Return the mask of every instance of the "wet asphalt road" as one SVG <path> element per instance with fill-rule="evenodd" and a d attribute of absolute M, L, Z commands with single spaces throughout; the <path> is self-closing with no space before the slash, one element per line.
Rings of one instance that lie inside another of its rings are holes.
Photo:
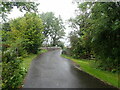
<path fill-rule="evenodd" d="M 55 51 L 50 51 L 39 56 L 34 60 L 33 61 L 29 70 L 28 74 L 25 79 L 24 86 L 23 88 L 108 88 L 111 86 L 108 86 L 96 79 L 83 72 L 78 70 L 72 65 L 71 61 L 60 56 L 61 50 L 53 50 Z"/>

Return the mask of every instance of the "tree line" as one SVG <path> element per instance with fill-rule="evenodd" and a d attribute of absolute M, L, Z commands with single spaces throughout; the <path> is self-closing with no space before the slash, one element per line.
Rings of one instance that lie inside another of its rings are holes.
<path fill-rule="evenodd" d="M 69 37 L 71 44 L 71 48 L 66 51 L 66 55 L 67 54 L 75 58 L 90 59 L 94 59 L 99 63 L 98 67 L 103 70 L 106 70 L 114 72 L 119 72 L 120 70 L 120 62 L 119 64 L 120 56 L 120 16 L 120 2 L 86 2 L 82 3 L 78 2 L 77 3 L 78 10 L 77 8 L 76 13 L 77 14 L 75 18 L 71 18 L 68 20 L 71 28 L 73 28 L 74 32 L 73 30 L 69 35 Z M 70 52 L 67 52 L 68 51 Z"/>

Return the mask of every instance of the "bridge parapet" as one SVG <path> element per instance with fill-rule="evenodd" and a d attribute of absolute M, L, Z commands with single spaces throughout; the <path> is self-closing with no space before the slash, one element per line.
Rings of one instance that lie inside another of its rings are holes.
<path fill-rule="evenodd" d="M 57 50 L 62 48 L 60 47 L 41 47 L 41 49 L 53 50 Z"/>

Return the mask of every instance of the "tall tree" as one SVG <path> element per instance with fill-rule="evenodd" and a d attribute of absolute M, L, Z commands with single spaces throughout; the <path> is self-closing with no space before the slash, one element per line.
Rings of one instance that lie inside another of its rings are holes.
<path fill-rule="evenodd" d="M 120 55 L 118 55 L 120 52 L 119 46 L 120 40 L 120 30 L 119 32 L 120 26 L 120 17 L 119 19 L 120 13 L 119 14 L 120 8 L 120 2 L 87 2 L 80 4 L 79 2 L 78 5 L 78 10 L 79 14 L 77 15 L 75 19 L 70 19 L 70 20 L 72 23 L 72 27 L 76 27 L 77 25 L 78 29 L 79 35 L 82 41 L 83 41 L 83 45 L 86 49 L 87 51 L 92 50 L 92 52 L 94 52 L 95 57 L 96 55 L 97 60 L 100 60 L 101 64 L 100 67 L 101 67 L 107 70 L 111 70 L 110 71 L 114 69 L 119 70 L 120 68 L 117 66 L 119 65 L 118 60 L 120 59 Z"/>
<path fill-rule="evenodd" d="M 120 16 L 119 18 L 120 14 L 120 2 L 106 2 L 102 3 L 96 2 L 98 3 L 95 3 L 92 9 L 91 14 L 92 12 L 91 19 L 92 19 L 94 23 L 93 32 L 94 30 L 93 35 L 92 41 L 93 49 L 95 53 L 99 60 L 100 58 L 101 62 L 101 66 L 105 66 L 103 67 L 107 70 L 117 69 L 118 70 L 120 69 L 119 67 L 120 63 L 118 63 L 119 58 L 120 60 L 120 54 L 119 56 L 120 50 L 120 44 L 119 46 L 120 40 Z"/>
<path fill-rule="evenodd" d="M 24 48 L 30 53 L 37 53 L 38 48 L 41 46 L 44 38 L 44 35 L 42 33 L 44 28 L 43 25 L 42 21 L 39 17 L 39 16 L 34 13 L 27 13 L 23 16 L 25 17 L 19 18 L 17 19 L 12 21 L 10 24 L 11 30 L 10 34 L 13 35 L 15 35 L 11 37 L 12 40 L 10 41 L 14 40 L 16 43 L 16 39 L 14 38 L 21 38 L 23 39 L 22 43 Z"/>
<path fill-rule="evenodd" d="M 86 2 L 79 5 L 78 3 L 78 8 L 79 8 L 77 12 L 77 16 L 75 18 L 71 18 L 68 20 L 70 24 L 70 28 L 71 27 L 75 30 L 73 34 L 72 34 L 69 36 L 73 35 L 72 36 L 70 39 L 76 34 L 76 35 L 78 39 L 78 41 L 76 42 L 80 43 L 76 45 L 72 45 L 73 41 L 74 42 L 72 39 L 71 43 L 72 47 L 72 51 L 76 50 L 77 52 L 73 54 L 77 54 L 73 56 L 75 56 L 79 58 L 90 58 L 92 53 L 91 52 L 91 41 L 90 43 L 91 37 L 91 30 L 90 26 L 91 24 L 90 15 L 90 11 L 88 11 L 92 5 L 91 3 L 87 2 Z M 74 49 L 75 48 L 77 49 Z"/>
<path fill-rule="evenodd" d="M 40 16 L 42 19 L 45 26 L 45 30 L 44 33 L 47 39 L 48 42 L 48 38 L 51 38 L 51 43 L 53 46 L 57 45 L 59 40 L 64 36 L 65 32 L 64 33 L 65 26 L 64 28 L 63 22 L 60 16 L 58 17 L 60 18 L 55 17 L 54 13 L 50 12 L 46 12 L 48 13 L 42 13 Z"/>

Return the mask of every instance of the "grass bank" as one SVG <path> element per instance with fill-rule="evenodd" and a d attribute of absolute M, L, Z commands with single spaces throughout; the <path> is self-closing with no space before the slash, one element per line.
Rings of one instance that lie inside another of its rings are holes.
<path fill-rule="evenodd" d="M 30 54 L 28 56 L 22 59 L 24 61 L 22 62 L 21 67 L 26 68 L 26 70 L 27 70 L 26 73 L 27 74 L 28 70 L 29 70 L 32 60 L 34 60 L 38 55 L 40 55 L 40 54 L 47 52 L 47 50 L 43 49 L 39 51 L 38 54 Z M 21 88 L 23 87 L 24 79 L 25 77 L 21 80 L 21 86 L 18 87 Z M 26 76 L 26 75 L 25 75 Z"/>
<path fill-rule="evenodd" d="M 47 50 L 43 49 L 39 51 L 38 54 L 29 54 L 27 57 L 23 58 L 23 60 L 22 67 L 26 68 L 28 70 L 33 59 L 37 57 L 37 55 L 47 52 Z"/>
<path fill-rule="evenodd" d="M 120 75 L 119 74 L 119 77 L 117 73 L 113 73 L 111 72 L 105 71 L 98 69 L 95 68 L 95 61 L 93 60 L 84 60 L 76 59 L 69 57 L 65 55 L 62 55 L 63 57 L 73 61 L 74 62 L 79 65 L 82 70 L 97 78 L 101 80 L 101 81 L 105 81 L 104 82 L 109 84 L 110 85 L 114 86 L 118 88 L 120 88 L 120 77 L 119 79 Z"/>

